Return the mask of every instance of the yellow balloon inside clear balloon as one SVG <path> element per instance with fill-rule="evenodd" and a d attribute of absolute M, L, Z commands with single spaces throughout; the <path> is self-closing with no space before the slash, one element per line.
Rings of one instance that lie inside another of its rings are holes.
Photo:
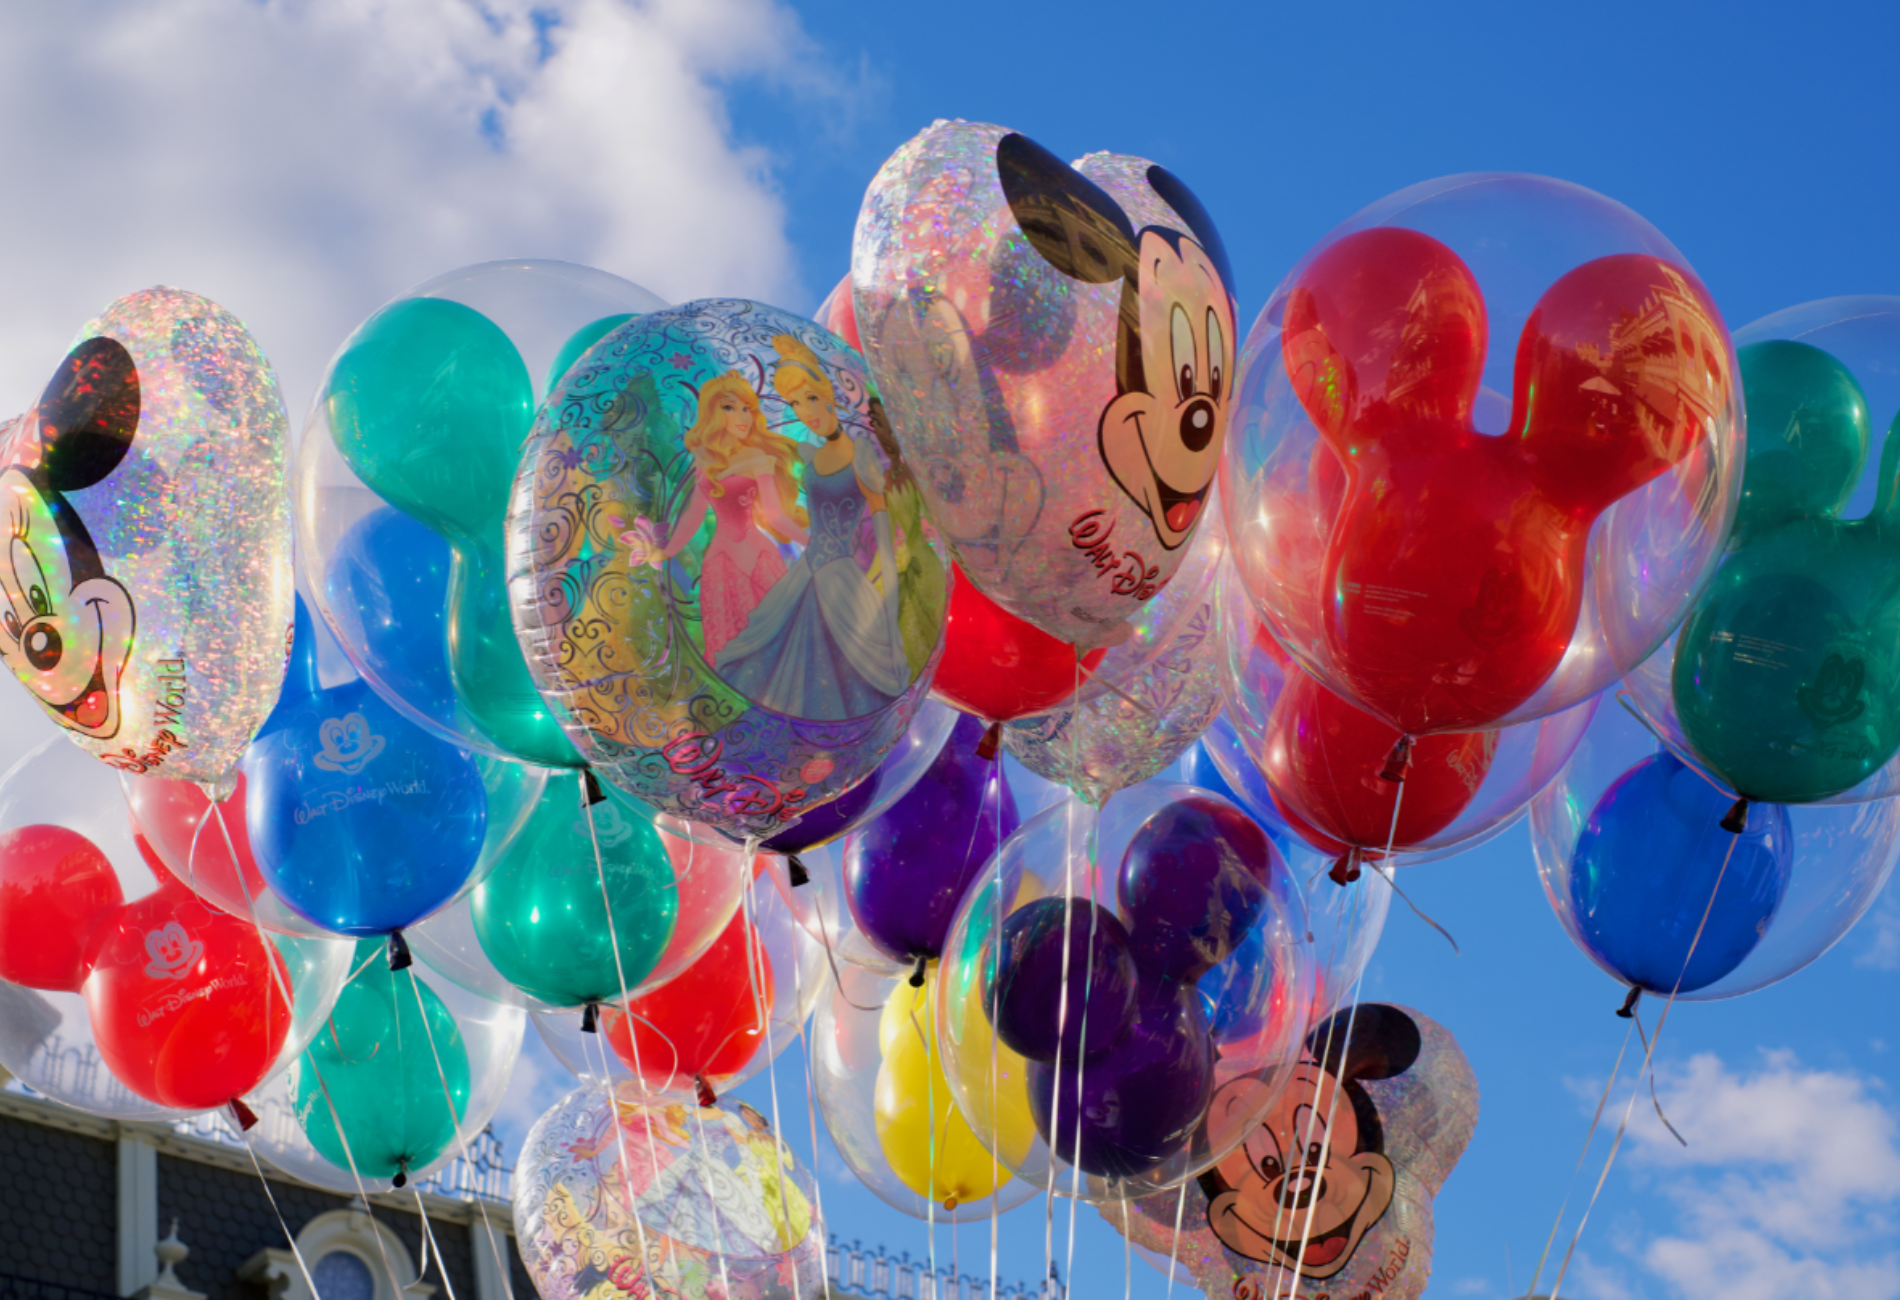
<path fill-rule="evenodd" d="M 1024 1092 L 997 1109 L 996 1154 L 969 1128 L 956 1105 L 937 1050 L 932 1008 L 936 970 L 933 964 L 921 989 L 899 982 L 885 1005 L 878 1029 L 882 1059 L 876 1083 L 874 1109 L 877 1136 L 887 1163 L 903 1184 L 919 1195 L 943 1203 L 948 1209 L 992 1195 L 1010 1177 L 1009 1164 L 1024 1159 L 1036 1135 Z"/>

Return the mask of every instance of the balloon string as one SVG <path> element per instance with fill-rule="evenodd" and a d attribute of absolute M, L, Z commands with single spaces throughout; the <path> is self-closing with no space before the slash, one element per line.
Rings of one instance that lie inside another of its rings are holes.
<path fill-rule="evenodd" d="M 252 1143 L 248 1130 L 240 1129 L 239 1134 L 249 1156 L 270 1205 L 283 1233 L 310 1295 L 314 1297 L 319 1294 L 306 1261 L 295 1237 L 291 1232 L 271 1189 L 269 1179 L 264 1173 Z"/>
<path fill-rule="evenodd" d="M 911 1029 L 924 1051 L 926 1082 L 926 1114 L 928 1118 L 926 1193 L 927 1258 L 932 1278 L 936 1276 L 935 1210 L 937 1203 L 938 1180 L 937 1149 L 937 1114 L 934 1098 L 934 1079 L 936 1071 L 931 1068 L 931 1044 L 924 1030 L 918 1007 L 919 996 L 913 996 L 908 1018 Z"/>
<path fill-rule="evenodd" d="M 822 904 L 814 912 L 819 924 L 821 940 L 833 977 L 838 996 L 849 1006 L 860 1011 L 874 1013 L 881 1011 L 881 1005 L 868 1006 L 857 1003 L 846 993 L 824 917 Z"/>
<path fill-rule="evenodd" d="M 716 1254 L 721 1282 L 721 1295 L 731 1296 L 731 1291 L 726 1262 L 728 1251 L 721 1224 L 717 1198 L 709 1194 L 706 1199 L 712 1213 L 714 1237 L 719 1247 Z M 701 1166 L 701 1186 L 709 1188 L 715 1184 L 706 1171 L 710 1169 L 709 1156 L 705 1136 L 704 1107 L 696 1105 L 692 1108 L 699 1131 L 698 1151 L 691 1157 Z"/>
<path fill-rule="evenodd" d="M 991 1300 L 998 1300 L 1000 1284 L 999 1262 L 1000 1226 L 999 1196 L 1001 1185 L 1000 1156 L 997 1149 L 1001 1144 L 1000 1121 L 1000 1067 L 998 1034 L 996 1028 L 999 1000 L 996 991 L 996 968 L 1001 965 L 999 953 L 1004 914 L 1003 881 L 1002 797 L 999 789 L 994 811 L 997 844 L 992 856 L 993 941 L 982 948 L 990 967 L 985 985 L 990 989 L 990 1004 L 983 1008 L 989 1027 L 988 1040 L 990 1076 L 987 1106 L 991 1123 L 990 1146 L 992 1176 L 989 1212 L 989 1263 Z M 999 761 L 999 788 L 1003 780 Z"/>
<path fill-rule="evenodd" d="M 1395 868 L 1387 861 L 1368 864 L 1406 904 L 1416 916 L 1443 936 L 1452 947 L 1455 955 L 1461 955 L 1461 950 L 1456 940 L 1448 929 L 1422 910 L 1397 883 Z"/>
<path fill-rule="evenodd" d="M 608 1045 L 597 1040 L 594 1045 L 601 1055 L 600 1075 L 606 1085 L 609 1121 L 613 1125 L 619 1157 L 618 1167 L 621 1183 L 625 1190 L 627 1215 L 633 1219 L 641 1251 L 641 1266 L 643 1274 L 651 1272 L 651 1260 L 643 1220 L 639 1215 L 632 1183 L 632 1162 L 627 1152 L 625 1128 L 621 1121 L 620 1107 L 612 1079 Z M 680 1266 L 672 1237 L 662 1237 L 667 1244 L 667 1256 L 676 1285 L 680 1277 Z M 650 1154 L 653 1143 L 651 1134 L 652 1118 L 643 1102 L 629 1103 L 639 1110 L 648 1129 Z M 635 1068 L 638 1072 L 639 1054 L 637 1040 L 634 1040 Z M 658 1179 L 657 1154 L 653 1158 L 654 1180 Z M 583 1058 L 587 1051 L 587 1044 L 583 1041 Z M 634 1087 L 641 1086 L 636 1078 Z"/>
<path fill-rule="evenodd" d="M 1124 1250 L 1124 1271 L 1125 1275 L 1124 1300 L 1132 1300 L 1132 1248 L 1129 1235 L 1133 1228 L 1126 1197 L 1122 1196 L 1120 1200 L 1122 1215 Z"/>
<path fill-rule="evenodd" d="M 1681 990 L 1682 983 L 1707 924 L 1740 835 L 1732 835 L 1709 899 L 1685 957 L 1682 968 L 1659 1016 L 1655 1034 L 1647 1038 L 1641 1073 L 1652 1071 L 1654 1050 L 1660 1043 L 1664 1026 Z M 1635 1106 L 1637 1093 L 1633 1090 L 1590 1199 L 1584 1209 L 1553 1284 L 1552 1293 L 1559 1294 L 1571 1260 L 1587 1226 L 1588 1219 L 1598 1199 L 1619 1151 Z"/>
<path fill-rule="evenodd" d="M 374 1221 L 370 1209 L 369 1194 L 356 1162 L 339 1113 L 314 1058 L 306 1056 L 306 1060 L 310 1066 L 312 1075 L 316 1078 L 345 1157 L 348 1168 L 364 1206 L 364 1213 Z M 406 1291 L 406 1285 L 399 1280 L 380 1232 L 373 1232 L 386 1274 L 399 1295 Z M 331 1031 L 334 1039 L 334 1023 L 331 1019 Z"/>
<path fill-rule="evenodd" d="M 1080 1159 L 1084 1129 L 1088 1012 L 1093 989 L 1093 970 L 1101 907 L 1091 906 L 1087 957 L 1085 962 L 1082 1015 L 1079 1031 L 1076 1061 L 1076 1098 L 1075 1143 L 1070 1169 L 1071 1181 L 1067 1243 L 1064 1274 L 1072 1279 L 1080 1180 L 1082 1171 Z M 1088 839 L 1087 860 L 1093 877 L 1098 847 L 1099 818 L 1101 810 L 1097 808 Z M 1058 1065 L 1060 1060 L 1060 1038 L 1058 1044 Z"/>
<path fill-rule="evenodd" d="M 1685 1148 L 1689 1145 L 1663 1112 L 1655 1085 L 1654 1071 L 1652 1066 L 1647 1075 L 1648 1087 L 1658 1119 L 1676 1140 Z M 1647 1057 L 1649 1045 L 1640 1018 L 1640 1008 L 1632 1006 L 1631 1011 L 1632 1024 L 1643 1044 Z"/>
<path fill-rule="evenodd" d="M 764 960 L 763 941 L 758 922 L 756 896 L 757 876 L 748 877 L 742 898 L 750 933 L 746 951 L 748 974 L 752 982 L 755 1005 L 760 1008 L 765 1039 L 767 1075 L 772 1109 L 772 1139 L 780 1217 L 783 1223 L 788 1252 L 796 1248 L 787 1193 L 783 1145 L 780 1139 L 781 1118 L 776 1078 L 776 1055 L 773 1045 L 770 1008 L 764 1006 L 761 965 Z M 801 1300 L 799 1271 L 794 1263 L 791 1271 L 794 1300 Z M 745 863 L 749 867 L 752 862 L 756 841 L 748 840 Z M 798 965 L 794 947 L 793 966 Z"/>
<path fill-rule="evenodd" d="M 1650 721 L 1636 706 L 1626 690 L 1618 690 L 1615 697 L 1620 705 L 1666 750 L 1675 755 L 1676 751 Z M 1724 786 L 1693 761 L 1684 761 L 1683 765 L 1693 772 L 1708 785 L 1726 798 L 1736 798 L 1736 792 Z"/>
<path fill-rule="evenodd" d="M 1634 1027 L 1633 1023 L 1626 1029 L 1625 1036 L 1596 1107 L 1569 1183 L 1531 1281 L 1532 1292 L 1554 1246 L 1554 1241 L 1566 1212 L 1571 1193 L 1577 1176 L 1582 1170 L 1601 1118 L 1611 1095 L 1627 1052 L 1628 1040 Z"/>
<path fill-rule="evenodd" d="M 435 1066 L 450 1120 L 458 1155 L 466 1151 L 469 1139 L 463 1132 L 463 1121 L 466 1114 L 466 1101 L 461 1114 L 457 1113 L 453 1091 L 448 1081 L 433 1034 L 427 1007 L 422 996 L 421 981 L 412 974 L 407 977 L 414 995 L 426 1041 L 429 1047 L 431 1059 Z"/>
<path fill-rule="evenodd" d="M 815 1169 L 820 1153 L 810 1052 L 808 1043 L 799 1051 L 804 1070 L 812 1157 Z M 805 1022 L 802 1015 L 805 1005 L 802 992 L 802 961 L 796 954 L 793 964 L 794 998 L 800 1017 L 793 1036 L 801 1040 L 806 1037 Z M 831 1292 L 829 1269 L 829 1242 L 820 1242 L 821 1295 L 829 1296 Z M 822 1179 L 814 1174 L 811 1180 L 817 1217 L 820 1223 L 825 1222 L 822 1198 Z M 775 1069 L 775 1059 L 769 1068 L 772 1072 L 775 1128 L 778 1123 Z"/>
<path fill-rule="evenodd" d="M 434 1237 L 433 1229 L 424 1204 L 420 1189 L 416 1188 L 414 1192 L 418 1213 L 422 1222 L 424 1233 L 423 1241 L 425 1262 L 418 1270 L 418 1282 L 421 1281 L 427 1269 L 426 1261 L 431 1248 L 433 1248 L 437 1263 L 437 1270 L 442 1279 L 449 1300 L 456 1300 L 453 1284 L 448 1272 L 442 1262 L 443 1258 L 441 1250 Z"/>
<path fill-rule="evenodd" d="M 1175 1271 L 1180 1237 L 1184 1213 L 1186 1180 L 1180 1184 L 1177 1200 L 1177 1207 L 1169 1256 L 1169 1266 L 1166 1300 L 1172 1300 L 1172 1293 L 1175 1283 Z"/>

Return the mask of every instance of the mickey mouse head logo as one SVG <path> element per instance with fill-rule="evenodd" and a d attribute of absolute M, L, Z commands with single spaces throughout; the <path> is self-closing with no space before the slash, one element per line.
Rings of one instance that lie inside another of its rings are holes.
<path fill-rule="evenodd" d="M 612 801 L 608 800 L 594 806 L 591 812 L 592 832 L 585 817 L 572 823 L 571 830 L 579 837 L 596 839 L 602 848 L 614 848 L 628 841 L 634 834 L 634 826 Z"/>
<path fill-rule="evenodd" d="M 116 470 L 137 433 L 140 413 L 140 380 L 130 352 L 114 340 L 96 337 L 79 344 L 67 357 L 35 406 L 0 441 L 0 509 L 4 509 L 6 555 L 0 558 L 0 658 L 63 727 L 100 740 L 116 736 L 121 722 L 120 682 L 131 653 L 136 623 L 134 601 L 125 587 L 109 575 L 79 513 L 65 494 L 99 484 Z"/>
<path fill-rule="evenodd" d="M 147 932 L 144 941 L 148 958 L 145 973 L 149 978 L 184 980 L 203 956 L 204 946 L 202 942 L 191 937 L 179 922 L 172 920 L 159 929 Z"/>
<path fill-rule="evenodd" d="M 1321 566 L 1327 657 L 1350 693 L 1405 733 L 1481 729 L 1531 698 L 1563 658 L 1577 625 L 1586 542 L 1597 515 L 1689 455 L 1730 400 L 1731 384 L 1725 331 L 1706 291 L 1687 270 L 1647 254 L 1608 255 L 1573 269 L 1543 293 L 1518 339 L 1511 428 L 1501 436 L 1480 435 L 1471 420 L 1487 346 L 1486 308 L 1476 278 L 1449 247 L 1420 232 L 1379 226 L 1336 239 L 1301 269 L 1284 299 L 1281 353 L 1288 380 L 1330 454 L 1315 477 L 1345 482 Z"/>
<path fill-rule="evenodd" d="M 360 773 L 364 767 L 381 753 L 385 745 L 385 739 L 374 732 L 364 714 L 353 712 L 341 717 L 323 720 L 319 730 L 320 749 L 313 759 L 316 766 L 325 770 L 352 775 Z"/>

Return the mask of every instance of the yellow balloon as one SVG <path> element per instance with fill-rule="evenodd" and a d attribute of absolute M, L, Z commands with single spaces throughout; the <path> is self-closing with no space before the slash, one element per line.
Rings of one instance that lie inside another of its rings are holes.
<path fill-rule="evenodd" d="M 1020 1163 L 1035 1135 L 1024 1091 L 1019 1104 L 999 1109 L 1007 1116 L 999 1126 L 997 1154 L 993 1155 L 966 1123 L 956 1105 L 937 1050 L 932 1010 L 935 978 L 934 964 L 922 989 L 900 982 L 885 1005 L 878 1029 L 883 1056 L 875 1087 L 874 1112 L 878 1140 L 890 1168 L 909 1189 L 950 1208 L 989 1196 L 1009 1179 L 1008 1156 L 1013 1152 Z"/>

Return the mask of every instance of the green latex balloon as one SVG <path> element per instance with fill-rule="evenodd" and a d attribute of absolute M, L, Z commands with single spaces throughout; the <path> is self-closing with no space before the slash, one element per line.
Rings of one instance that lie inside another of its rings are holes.
<path fill-rule="evenodd" d="M 577 331 L 561 346 L 549 368 L 545 392 L 552 393 L 566 374 L 587 350 L 608 334 L 634 317 L 631 313 L 622 313 L 595 320 Z"/>
<path fill-rule="evenodd" d="M 359 942 L 354 958 L 358 972 L 344 986 L 327 1022 L 295 1065 L 291 1091 L 298 1121 L 315 1149 L 339 1169 L 353 1169 L 364 1179 L 388 1180 L 428 1166 L 448 1149 L 469 1103 L 470 1063 L 460 1030 L 444 1002 L 409 971 L 389 971 L 380 939 Z"/>
<path fill-rule="evenodd" d="M 1865 520 L 1838 518 L 1863 471 L 1871 440 L 1866 397 L 1848 370 L 1824 351 L 1795 342 L 1769 342 L 1739 352 L 1748 418 L 1749 451 L 1736 527 L 1720 569 L 1684 623 L 1672 668 L 1672 693 L 1685 736 L 1698 757 L 1742 795 L 1770 803 L 1807 803 L 1837 794 L 1865 780 L 1900 750 L 1900 520 L 1895 511 L 1896 475 L 1900 475 L 1900 429 L 1890 430 L 1881 456 L 1876 504 Z"/>
<path fill-rule="evenodd" d="M 506 979 L 536 999 L 551 1006 L 574 1007 L 609 1001 L 638 986 L 657 965 L 673 935 L 679 906 L 671 861 L 656 829 L 626 797 L 607 787 L 605 800 L 594 805 L 591 837 L 579 776 L 552 777 L 533 817 L 508 852 L 471 894 L 471 912 L 476 934 L 488 958 Z"/>
<path fill-rule="evenodd" d="M 513 632 L 502 561 L 506 512 L 520 451 L 537 407 L 529 368 L 505 332 L 480 312 L 455 302 L 415 297 L 388 306 L 352 335 L 331 373 L 325 401 L 336 446 L 357 476 L 380 497 L 441 535 L 450 545 L 449 607 L 445 621 L 448 665 L 459 701 L 476 726 L 499 750 L 542 766 L 579 767 L 582 761 L 533 683 Z"/>

